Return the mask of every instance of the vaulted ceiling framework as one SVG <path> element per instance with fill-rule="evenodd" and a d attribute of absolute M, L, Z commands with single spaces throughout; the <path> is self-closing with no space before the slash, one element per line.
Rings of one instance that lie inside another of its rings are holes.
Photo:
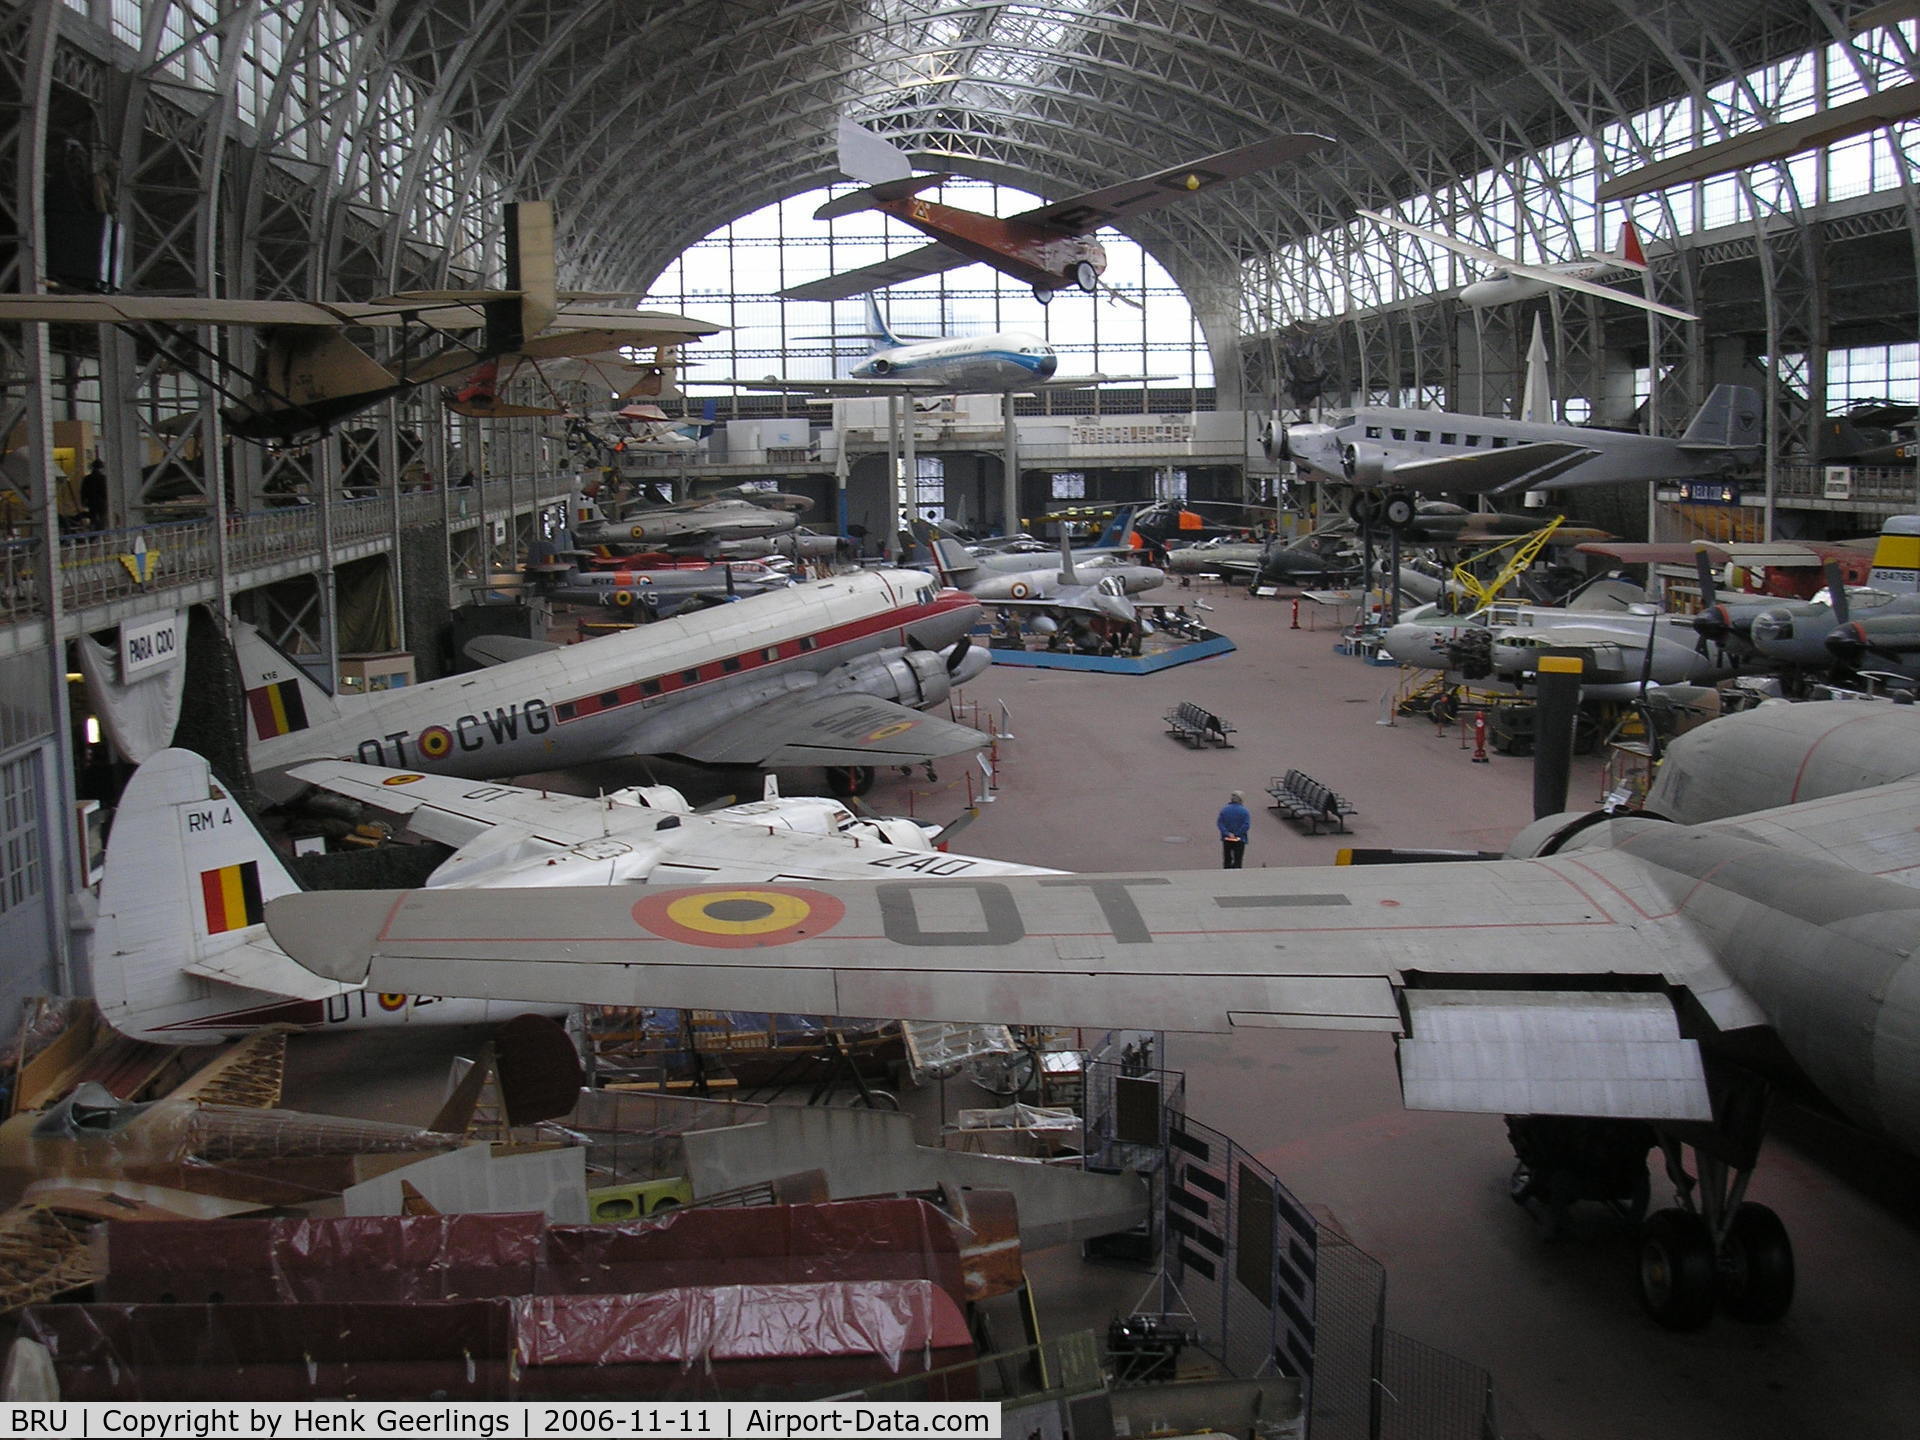
<path fill-rule="evenodd" d="M 1602 241 L 1602 212 L 1554 181 L 1570 142 L 1613 174 L 1769 120 L 1793 99 L 1754 80 L 1757 66 L 1818 47 L 1852 44 L 1849 20 L 1867 7 L 1812 0 L 1060 0 L 292 0 L 38 0 L 0 23 L 0 73 L 19 102 L 0 114 L 3 228 L 26 231 L 75 164 L 127 229 L 127 287 L 253 295 L 369 295 L 400 286 L 470 282 L 498 273 L 496 207 L 505 197 L 552 196 L 562 212 L 566 281 L 639 293 L 681 249 L 733 218 L 834 179 L 833 124 L 850 114 L 935 165 L 1049 194 L 1080 190 L 1285 130 L 1318 130 L 1339 140 L 1330 152 L 1141 219 L 1134 231 L 1185 289 L 1216 344 L 1336 317 L 1336 362 L 1349 392 L 1461 391 L 1458 321 L 1424 298 L 1456 280 L 1444 258 L 1352 229 L 1354 212 L 1447 196 L 1436 218 L 1480 240 L 1537 256 Z M 1819 195 L 1768 183 L 1750 187 L 1741 230 L 1694 245 L 1695 216 L 1664 195 L 1644 203 L 1665 291 L 1693 308 L 1714 299 L 1713 265 L 1744 267 L 1723 289 L 1754 354 L 1824 346 L 1831 322 Z M 1716 363 L 1698 326 L 1635 334 L 1683 408 Z M 1592 365 L 1622 322 L 1581 301 L 1557 307 L 1556 348 Z M 1868 91 L 1910 79 L 1909 37 L 1887 31 L 1852 64 Z M 1915 232 L 1910 164 L 1896 145 L 1900 173 L 1872 220 L 1848 217 L 1854 233 Z M 1363 261 L 1405 272 L 1398 304 L 1359 304 L 1346 282 Z M 1620 121 L 1677 102 L 1688 117 L 1679 136 Z M 1271 390 L 1258 344 L 1247 349 L 1250 388 Z M 33 285 L 9 258 L 0 285 Z"/>

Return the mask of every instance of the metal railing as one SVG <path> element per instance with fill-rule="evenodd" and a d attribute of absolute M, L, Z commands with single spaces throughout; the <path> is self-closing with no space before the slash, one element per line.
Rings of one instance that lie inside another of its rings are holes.
<path fill-rule="evenodd" d="M 1859 503 L 1920 508 L 1920 470 L 1913 465 L 1891 466 L 1865 466 L 1781 465 L 1776 472 L 1776 499 L 1792 501 L 1822 501 L 1837 504 Z M 1829 471 L 1845 471 L 1845 477 L 1829 476 Z"/>
<path fill-rule="evenodd" d="M 218 572 L 218 537 L 215 520 L 208 518 L 60 537 L 57 565 L 63 609 L 76 612 L 137 597 L 156 597 L 169 590 L 213 581 Z M 235 578 L 273 566 L 321 563 L 320 508 L 301 497 L 281 507 L 229 516 L 226 521 L 227 571 Z M 489 520 L 563 503 L 573 488 L 570 477 L 549 477 L 532 481 L 488 480 L 483 487 L 454 488 L 446 498 L 453 526 L 477 523 L 483 510 Z M 0 539 L 0 624 L 17 624 L 45 616 L 47 609 L 39 575 L 41 541 L 37 538 Z M 391 540 L 395 506 L 390 492 L 335 502 L 329 517 L 334 549 Z M 398 497 L 400 526 L 438 525 L 443 514 L 439 492 L 411 492 Z"/>

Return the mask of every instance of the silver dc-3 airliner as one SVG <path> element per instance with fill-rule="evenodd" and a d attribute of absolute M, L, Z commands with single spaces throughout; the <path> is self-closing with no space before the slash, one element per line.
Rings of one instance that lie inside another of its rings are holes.
<path fill-rule="evenodd" d="M 871 780 L 871 766 L 926 761 L 986 746 L 988 736 L 925 712 L 991 663 L 965 639 L 981 611 L 958 591 L 942 591 L 921 571 L 878 570 L 827 579 L 575 645 L 543 647 L 520 641 L 521 658 L 413 687 L 358 696 L 333 696 L 250 627 L 236 627 L 236 648 L 246 689 L 252 767 L 270 794 L 288 793 L 284 770 L 306 760 L 341 759 L 477 778 L 495 778 L 638 755 L 674 755 L 714 765 L 825 766 L 836 788 L 858 794 Z"/>

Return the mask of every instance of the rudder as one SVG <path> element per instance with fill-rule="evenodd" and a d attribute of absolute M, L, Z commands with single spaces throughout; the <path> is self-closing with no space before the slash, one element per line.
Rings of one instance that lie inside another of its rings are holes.
<path fill-rule="evenodd" d="M 247 712 L 249 745 L 306 730 L 340 715 L 338 699 L 311 678 L 306 670 L 265 638 L 254 626 L 237 621 L 233 628 L 233 646 L 240 671 Z"/>
<path fill-rule="evenodd" d="M 1758 392 L 1747 386 L 1720 384 L 1715 386 L 1678 443 L 1684 448 L 1718 448 L 1737 449 L 1758 447 L 1761 443 L 1762 404 Z"/>

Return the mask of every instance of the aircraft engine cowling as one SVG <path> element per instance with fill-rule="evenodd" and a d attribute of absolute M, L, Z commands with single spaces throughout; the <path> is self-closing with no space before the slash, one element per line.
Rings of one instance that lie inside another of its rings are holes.
<path fill-rule="evenodd" d="M 1383 485 L 1390 479 L 1393 467 L 1386 452 L 1376 446 L 1363 444 L 1345 446 L 1342 452 L 1342 468 L 1347 479 L 1358 485 L 1376 487 Z"/>
<path fill-rule="evenodd" d="M 893 366 L 889 360 L 882 358 L 874 358 L 868 363 L 868 368 L 871 374 L 877 377 L 883 377 L 891 373 Z"/>
<path fill-rule="evenodd" d="M 894 650 L 856 660 L 828 675 L 821 683 L 825 689 L 856 691 L 879 696 L 915 708 L 925 708 L 945 700 L 951 692 L 951 681 L 945 660 L 940 653 L 928 650 Z"/>

